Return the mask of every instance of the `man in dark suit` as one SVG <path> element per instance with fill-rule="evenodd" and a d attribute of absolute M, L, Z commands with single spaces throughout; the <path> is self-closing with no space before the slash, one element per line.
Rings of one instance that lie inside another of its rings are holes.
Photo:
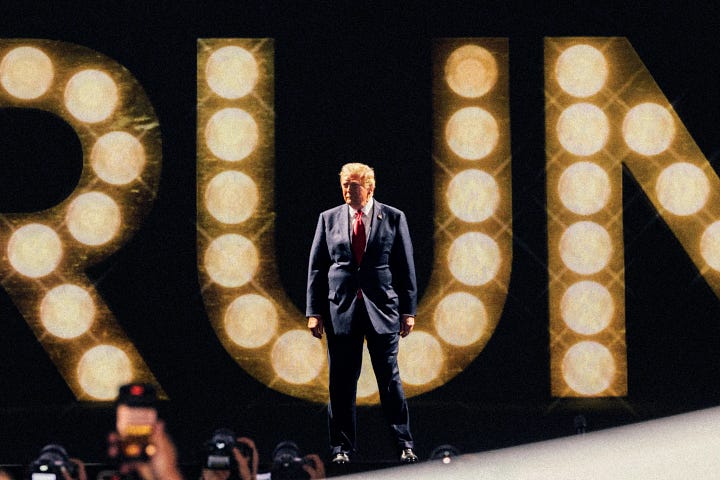
<path fill-rule="evenodd" d="M 412 463 L 417 461 L 409 425 L 409 416 L 397 362 L 399 338 L 407 336 L 413 329 L 416 314 L 417 292 L 412 246 L 406 219 L 402 211 L 374 200 L 375 180 L 373 169 L 359 162 L 343 165 L 340 176 L 344 204 L 321 213 L 310 254 L 307 290 L 307 308 L 308 326 L 315 337 L 320 338 L 327 330 L 329 366 L 329 430 L 333 463 L 347 463 L 356 445 L 356 400 L 357 382 L 361 371 L 363 340 L 366 340 L 378 386 L 384 415 L 397 441 L 401 463 Z"/>

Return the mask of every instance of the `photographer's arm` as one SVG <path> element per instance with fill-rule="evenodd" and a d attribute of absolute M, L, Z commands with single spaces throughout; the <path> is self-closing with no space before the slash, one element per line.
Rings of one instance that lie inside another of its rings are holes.
<path fill-rule="evenodd" d="M 253 440 L 247 437 L 237 437 L 237 442 L 246 445 L 251 450 L 251 455 L 249 458 L 243 455 L 240 450 L 236 447 L 233 448 L 233 454 L 238 465 L 239 475 L 242 480 L 256 480 L 259 460 L 259 455 L 255 444 Z"/>
<path fill-rule="evenodd" d="M 77 472 L 78 474 L 77 479 L 73 479 L 68 471 L 65 467 L 62 467 L 62 473 L 64 480 L 87 480 L 87 475 L 85 466 L 84 462 L 76 458 L 70 458 L 69 460 L 73 463 L 77 465 Z"/>
<path fill-rule="evenodd" d="M 304 457 L 306 461 L 302 468 L 304 471 L 308 473 L 310 479 L 325 479 L 325 471 L 324 464 L 320 457 L 316 454 L 309 454 Z"/>
<path fill-rule="evenodd" d="M 155 452 L 148 462 L 141 462 L 135 461 L 122 464 L 119 469 L 121 473 L 126 474 L 134 471 L 138 473 L 143 480 L 184 480 L 177 463 L 177 455 L 175 447 L 165 429 L 164 421 L 158 420 L 150 437 L 150 443 L 155 446 Z M 111 458 L 117 458 L 119 454 L 119 436 L 114 432 L 108 436 L 108 456 Z"/>

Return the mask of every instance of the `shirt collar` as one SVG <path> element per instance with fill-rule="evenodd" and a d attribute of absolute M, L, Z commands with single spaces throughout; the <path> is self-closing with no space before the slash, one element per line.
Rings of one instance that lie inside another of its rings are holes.
<path fill-rule="evenodd" d="M 368 201 L 364 207 L 362 209 L 363 213 L 367 216 L 369 217 L 371 214 L 374 204 L 374 200 L 371 196 Z M 356 210 L 351 207 L 349 209 L 352 216 L 356 214 L 357 210 Z"/>

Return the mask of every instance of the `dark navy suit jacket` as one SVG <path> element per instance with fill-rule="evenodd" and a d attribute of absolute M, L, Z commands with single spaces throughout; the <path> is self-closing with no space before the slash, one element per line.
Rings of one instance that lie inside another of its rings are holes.
<path fill-rule="evenodd" d="M 306 316 L 321 316 L 336 335 L 350 333 L 353 314 L 359 302 L 364 302 L 371 322 L 377 333 L 399 333 L 401 315 L 416 315 L 417 291 L 412 245 L 406 218 L 402 211 L 374 200 L 370 231 L 366 249 L 360 266 L 354 260 L 351 248 L 349 206 L 345 204 L 326 211 L 320 214 L 310 254 L 307 288 Z M 357 290 L 362 290 L 362 298 L 358 299 Z M 326 321 L 329 315 L 331 325 Z"/>

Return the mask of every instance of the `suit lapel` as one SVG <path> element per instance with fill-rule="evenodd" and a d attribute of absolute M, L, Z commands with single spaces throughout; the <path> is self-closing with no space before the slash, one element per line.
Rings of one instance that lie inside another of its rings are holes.
<path fill-rule="evenodd" d="M 367 243 L 368 247 L 366 250 L 372 245 L 377 235 L 378 230 L 380 229 L 385 218 L 384 205 L 374 199 L 373 216 L 370 231 L 370 236 Z"/>
<path fill-rule="evenodd" d="M 348 249 L 350 249 L 351 241 L 351 234 L 349 220 L 349 206 L 346 204 L 341 206 L 339 210 L 338 214 L 340 218 L 338 219 L 341 229 L 344 233 L 343 239 L 347 245 Z"/>

